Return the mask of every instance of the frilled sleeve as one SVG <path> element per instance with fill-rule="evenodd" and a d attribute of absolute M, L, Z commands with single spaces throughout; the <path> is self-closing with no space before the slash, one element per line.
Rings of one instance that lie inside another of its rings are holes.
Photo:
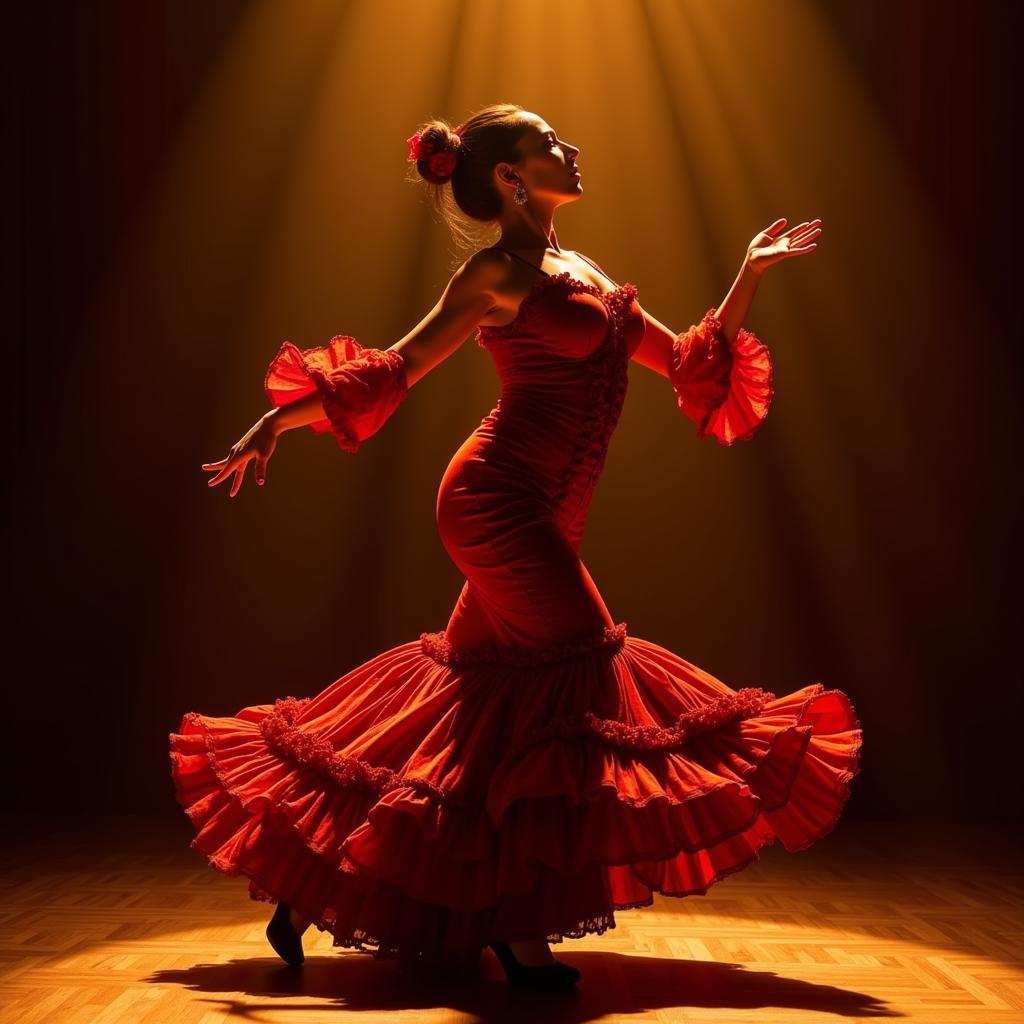
<path fill-rule="evenodd" d="M 326 418 L 310 422 L 309 426 L 319 434 L 330 430 L 342 450 L 355 453 L 361 442 L 376 433 L 407 395 L 408 387 L 404 358 L 394 349 L 363 348 L 352 336 L 335 335 L 326 346 L 301 349 L 289 341 L 284 342 L 268 367 L 264 383 L 266 394 L 275 407 L 287 405 L 317 391 L 323 404 Z"/>
<path fill-rule="evenodd" d="M 701 323 L 676 336 L 672 349 L 669 367 L 669 379 L 677 396 L 679 409 L 697 424 L 698 437 L 714 436 L 723 446 L 749 439 L 757 432 L 767 415 L 773 395 L 773 367 L 768 349 L 754 334 L 741 327 L 731 346 L 712 307 L 704 316 Z"/>

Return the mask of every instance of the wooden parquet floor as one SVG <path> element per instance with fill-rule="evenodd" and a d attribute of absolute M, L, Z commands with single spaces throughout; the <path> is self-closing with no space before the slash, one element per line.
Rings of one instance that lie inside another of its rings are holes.
<path fill-rule="evenodd" d="M 12 817 L 13 833 L 2 854 L 2 1024 L 210 1024 L 235 1018 L 263 1022 L 590 1022 L 821 1022 L 844 1018 L 884 1017 L 931 1024 L 1019 1024 L 1024 1021 L 1024 856 L 1024 825 L 844 823 L 809 850 L 789 854 L 777 843 L 744 871 L 725 878 L 704 897 L 658 898 L 652 907 L 618 913 L 615 930 L 553 946 L 556 956 L 579 967 L 584 976 L 575 993 L 543 996 L 510 991 L 491 952 L 484 953 L 481 979 L 470 983 L 430 983 L 398 974 L 393 963 L 331 945 L 329 936 L 312 928 L 303 936 L 308 960 L 298 971 L 281 964 L 262 934 L 273 907 L 248 899 L 245 879 L 224 877 L 188 847 L 192 829 L 184 816 Z"/>

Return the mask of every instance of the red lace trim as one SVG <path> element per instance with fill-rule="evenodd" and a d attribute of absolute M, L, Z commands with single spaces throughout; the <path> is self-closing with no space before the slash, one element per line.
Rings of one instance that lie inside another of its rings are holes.
<path fill-rule="evenodd" d="M 435 950 L 427 950 L 401 944 L 391 940 L 386 941 L 361 928 L 354 928 L 344 935 L 336 931 L 336 915 L 329 911 L 310 923 L 319 930 L 332 936 L 332 947 L 348 948 L 372 955 L 374 960 L 395 960 L 408 963 L 428 962 L 437 963 Z M 616 927 L 615 912 L 650 906 L 654 901 L 653 895 L 644 900 L 612 904 L 614 909 L 593 917 L 582 919 L 571 927 L 550 932 L 545 936 L 548 942 L 557 944 L 568 938 L 582 938 L 589 934 L 599 935 Z M 253 901 L 277 904 L 280 898 L 269 890 L 268 884 L 258 874 L 249 874 L 248 893 Z M 462 953 L 462 966 L 471 968 L 474 964 L 478 965 L 481 949 L 471 948 Z M 744 863 L 727 869 L 714 879 L 746 867 Z M 682 896 L 690 893 L 672 893 L 654 889 L 658 894 Z"/>
<path fill-rule="evenodd" d="M 610 440 L 619 419 L 627 391 L 629 359 L 624 338 L 624 322 L 637 291 L 636 286 L 626 283 L 611 293 L 601 293 L 599 289 L 593 289 L 605 298 L 610 313 L 610 327 L 606 342 L 588 359 L 591 371 L 590 398 L 587 404 L 588 411 L 574 450 L 554 495 L 555 507 L 561 507 L 582 472 L 592 481 L 598 477 L 605 461 Z"/>
<path fill-rule="evenodd" d="M 400 774 L 386 767 L 376 767 L 363 760 L 338 754 L 327 739 L 301 728 L 296 721 L 312 698 L 298 699 L 292 696 L 275 700 L 274 708 L 260 723 L 260 730 L 269 748 L 280 757 L 300 767 L 317 771 L 340 785 L 360 789 L 379 794 L 401 787 L 410 787 L 442 803 L 453 802 L 450 792 L 424 779 Z"/>
<path fill-rule="evenodd" d="M 638 725 L 597 717 L 591 710 L 551 720 L 508 751 L 506 757 L 518 757 L 538 744 L 556 739 L 578 738 L 596 740 L 622 750 L 664 750 L 682 747 L 698 735 L 720 728 L 729 723 L 760 714 L 766 701 L 777 699 L 775 694 L 756 688 L 744 688 L 733 694 L 727 694 L 680 716 L 670 726 Z M 300 768 L 316 771 L 337 784 L 379 794 L 401 787 L 409 787 L 444 805 L 475 809 L 476 805 L 463 800 L 450 790 L 418 777 L 401 774 L 385 767 L 373 766 L 361 759 L 337 753 L 328 740 L 304 729 L 296 722 L 312 698 L 299 699 L 289 696 L 275 701 L 273 710 L 261 721 L 259 728 L 269 748 L 279 757 Z"/>
<path fill-rule="evenodd" d="M 716 347 L 720 346 L 724 346 L 724 329 L 720 319 L 714 314 L 714 306 L 707 311 L 702 319 L 702 326 L 708 329 L 709 344 L 707 358 L 710 359 L 714 357 Z"/>
<path fill-rule="evenodd" d="M 421 651 L 439 663 L 455 666 L 489 664 L 529 668 L 562 660 L 604 648 L 619 649 L 628 635 L 627 622 L 621 622 L 613 626 L 605 626 L 596 632 L 589 632 L 567 641 L 536 650 L 494 643 L 466 649 L 458 649 L 448 640 L 445 631 L 420 634 Z"/>
<path fill-rule="evenodd" d="M 584 736 L 594 737 L 611 746 L 625 750 L 664 750 L 681 747 L 698 735 L 718 729 L 729 723 L 761 714 L 765 703 L 777 699 L 774 693 L 758 688 L 742 688 L 734 694 L 727 694 L 679 716 L 668 726 L 630 724 L 612 719 L 600 719 L 590 709 L 579 715 L 562 717 L 545 724 L 509 751 L 507 757 L 517 757 L 536 745 L 554 739 L 569 739 Z"/>
<path fill-rule="evenodd" d="M 614 299 L 618 293 L 626 289 L 636 289 L 631 283 L 626 283 L 609 291 L 603 291 L 600 287 L 584 282 L 565 271 L 539 279 L 520 303 L 516 316 L 505 325 L 480 325 L 477 330 L 477 342 L 482 348 L 486 343 L 485 338 L 506 338 L 514 336 L 522 329 L 524 321 L 530 313 L 533 303 L 551 287 L 563 287 L 569 290 L 577 290 L 589 293 L 603 299 Z"/>
<path fill-rule="evenodd" d="M 658 888 L 645 883 L 652 894 L 644 899 L 612 904 L 612 909 L 594 916 L 581 919 L 572 926 L 548 932 L 545 937 L 549 943 L 558 944 L 569 938 L 582 938 L 589 934 L 599 935 L 617 927 L 615 913 L 648 907 L 654 903 L 654 894 L 678 898 L 705 893 L 722 879 L 746 869 L 753 860 L 760 860 L 760 854 L 756 848 L 750 857 L 737 864 L 725 866 L 703 888 L 677 891 Z M 349 948 L 372 955 L 375 960 L 393 960 L 415 962 L 436 956 L 436 951 L 406 946 L 393 941 L 385 941 L 360 928 L 354 928 L 344 935 L 335 931 L 336 917 L 331 911 L 312 922 L 315 928 L 332 936 L 332 947 Z M 279 898 L 268 889 L 266 882 L 257 875 L 249 875 L 250 880 L 248 889 L 251 900 L 276 904 Z M 462 961 L 469 966 L 478 961 L 480 950 L 466 949 Z"/>

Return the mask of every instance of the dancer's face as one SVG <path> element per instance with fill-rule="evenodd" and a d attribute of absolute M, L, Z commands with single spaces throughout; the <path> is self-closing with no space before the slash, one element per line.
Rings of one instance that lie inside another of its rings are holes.
<path fill-rule="evenodd" d="M 563 202 L 582 194 L 580 174 L 573 172 L 579 149 L 559 137 L 553 128 L 537 115 L 528 113 L 523 117 L 529 123 L 518 143 L 522 159 L 518 165 L 498 164 L 498 173 L 518 175 L 531 198 L 544 196 Z"/>

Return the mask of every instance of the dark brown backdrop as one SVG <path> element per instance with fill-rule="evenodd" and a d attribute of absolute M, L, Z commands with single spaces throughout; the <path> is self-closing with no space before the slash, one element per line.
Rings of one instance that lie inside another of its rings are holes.
<path fill-rule="evenodd" d="M 225 490 L 203 494 L 199 462 L 218 457 L 260 410 L 258 384 L 271 349 L 253 352 L 248 367 L 222 365 L 215 339 L 166 335 L 164 302 L 138 303 L 122 317 L 137 354 L 125 360 L 125 339 L 97 336 L 90 313 L 108 258 L 248 4 L 153 3 L 28 3 L 8 16 L 4 70 L 6 241 L 3 250 L 8 352 L 7 417 L 11 591 L 5 747 L 11 759 L 7 800 L 15 810 L 176 810 L 170 789 L 165 738 L 187 709 L 222 715 L 278 696 L 311 694 L 379 650 L 443 627 L 461 581 L 437 541 L 432 518 L 437 483 L 451 453 L 491 405 L 462 403 L 456 376 L 431 383 L 351 462 L 326 439 L 285 438 L 264 492 L 229 502 Z M 949 243 L 973 301 L 963 305 L 929 284 L 929 252 L 914 265 L 891 265 L 892 294 L 865 292 L 879 378 L 893 378 L 910 422 L 921 425 L 912 450 L 937 483 L 937 499 L 909 509 L 897 476 L 874 475 L 885 451 L 866 449 L 852 432 L 842 467 L 856 485 L 858 516 L 890 583 L 885 594 L 905 649 L 899 657 L 865 630 L 863 659 L 853 665 L 835 638 L 836 584 L 826 613 L 814 583 L 815 548 L 791 523 L 788 492 L 771 463 L 801 456 L 772 442 L 771 426 L 743 453 L 701 447 L 651 380 L 637 386 L 663 403 L 652 424 L 631 408 L 612 449 L 584 553 L 617 619 L 735 684 L 788 690 L 818 678 L 849 692 L 865 724 L 864 768 L 847 809 L 851 818 L 1009 818 L 1019 806 L 1015 725 L 1022 679 L 1015 650 L 1019 520 L 1013 495 L 1019 421 L 1019 168 L 1010 158 L 1020 34 L 1017 4 L 944 5 L 905 1 L 821 5 Z M 656 493 L 661 466 L 647 440 L 672 450 L 673 471 L 698 466 L 703 484 L 684 509 Z M 892 251 L 891 225 L 852 190 L 848 199 L 882 263 Z M 748 508 L 717 508 L 713 481 L 726 472 L 753 481 L 759 493 Z M 251 282 L 242 260 L 220 272 L 233 286 L 221 294 L 225 330 Z M 746 565 L 768 545 L 777 553 L 778 576 L 748 581 Z M 224 410 L 221 389 L 245 371 L 255 385 Z M 414 416 L 438 422 L 428 447 L 410 445 Z M 840 613 L 855 631 L 865 596 L 859 592 Z M 253 222 L 238 250 L 265 242 L 268 225 Z M 866 421 L 879 413 L 868 390 L 851 401 Z M 809 126 L 811 146 L 843 126 Z"/>

